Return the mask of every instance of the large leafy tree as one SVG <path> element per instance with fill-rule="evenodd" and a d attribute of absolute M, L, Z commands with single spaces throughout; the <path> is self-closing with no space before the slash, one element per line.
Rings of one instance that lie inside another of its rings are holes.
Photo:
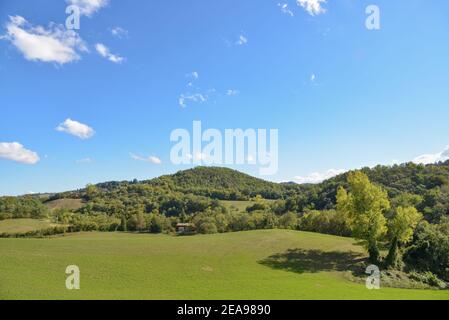
<path fill-rule="evenodd" d="M 389 253 L 386 260 L 387 267 L 396 268 L 401 267 L 402 259 L 401 246 L 408 244 L 412 240 L 414 232 L 418 224 L 423 218 L 421 214 L 413 207 L 398 207 L 394 216 L 388 223 L 388 232 L 391 243 Z"/>
<path fill-rule="evenodd" d="M 367 175 L 359 171 L 349 173 L 348 177 L 349 193 L 341 187 L 337 194 L 337 208 L 340 213 L 347 216 L 350 222 L 355 237 L 364 241 L 367 250 L 369 254 L 369 259 L 371 263 L 379 263 L 379 250 L 378 243 L 381 237 L 385 235 L 387 231 L 387 221 L 384 215 L 385 212 L 390 209 L 390 203 L 386 191 L 380 187 L 371 183 Z"/>

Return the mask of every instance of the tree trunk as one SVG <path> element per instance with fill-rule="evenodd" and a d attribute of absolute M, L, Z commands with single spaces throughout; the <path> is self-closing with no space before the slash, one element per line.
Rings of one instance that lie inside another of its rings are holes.
<path fill-rule="evenodd" d="M 377 264 L 379 263 L 379 259 L 380 253 L 376 242 L 371 242 L 373 243 L 370 243 L 368 248 L 369 258 L 369 262 L 373 264 Z"/>

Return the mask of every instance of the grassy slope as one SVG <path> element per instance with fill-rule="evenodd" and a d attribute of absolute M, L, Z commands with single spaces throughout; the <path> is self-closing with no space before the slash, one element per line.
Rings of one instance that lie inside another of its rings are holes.
<path fill-rule="evenodd" d="M 328 256 L 343 259 L 343 254 L 335 251 L 353 252 L 360 254 L 361 248 L 353 245 L 353 240 L 324 235 L 291 231 L 272 230 L 187 237 L 174 237 L 162 235 L 143 235 L 112 233 L 89 233 L 49 239 L 0 239 L 0 298 L 25 299 L 98 299 L 103 298 L 120 299 L 340 299 L 449 299 L 449 292 L 390 289 L 369 292 L 364 286 L 346 280 L 343 272 L 334 271 L 331 262 L 311 254 L 307 262 L 307 255 L 301 255 L 304 261 L 282 261 L 276 268 L 260 262 L 274 254 L 282 254 L 289 249 L 318 250 L 329 252 Z M 81 291 L 69 291 L 65 289 L 65 267 L 73 263 L 81 268 Z M 286 268 L 295 269 L 290 272 Z"/>
<path fill-rule="evenodd" d="M 251 201 L 236 201 L 220 200 L 220 203 L 227 207 L 229 210 L 233 209 L 239 212 L 246 212 L 246 209 L 251 206 L 252 206 L 257 202 Z M 269 203 L 276 200 L 264 200 L 268 203 Z"/>
<path fill-rule="evenodd" d="M 8 220 L 0 221 L 0 233 L 24 233 L 32 231 L 46 229 L 51 227 L 54 225 L 50 221 L 46 220 L 26 219 L 14 219 Z"/>
<path fill-rule="evenodd" d="M 221 203 L 229 209 L 233 209 L 233 208 L 240 212 L 246 212 L 246 208 L 255 204 L 251 201 L 230 201 L 222 200 Z"/>
<path fill-rule="evenodd" d="M 50 210 L 59 209 L 77 210 L 83 206 L 83 203 L 81 199 L 57 199 L 59 200 L 54 200 L 46 203 L 46 204 Z"/>

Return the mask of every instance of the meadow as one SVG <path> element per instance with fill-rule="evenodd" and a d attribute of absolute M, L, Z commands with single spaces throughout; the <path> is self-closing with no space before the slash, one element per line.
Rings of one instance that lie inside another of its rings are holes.
<path fill-rule="evenodd" d="M 43 239 L 0 239 L 0 299 L 244 299 L 449 299 L 449 291 L 382 288 L 378 290 L 367 290 L 363 283 L 351 281 L 351 267 L 365 257 L 364 250 L 351 239 L 313 233 L 281 230 L 262 230 L 256 231 L 182 237 L 163 235 L 120 233 L 83 233 Z M 69 291 L 65 287 L 67 265 L 77 265 L 81 271 L 81 289 Z"/>
<path fill-rule="evenodd" d="M 221 200 L 220 203 L 230 210 L 233 210 L 239 212 L 246 212 L 246 209 L 251 206 L 256 202 L 252 201 L 239 201 L 225 200 Z"/>
<path fill-rule="evenodd" d="M 51 201 L 50 201 L 46 203 L 46 206 L 51 210 L 58 209 L 62 209 L 75 210 L 80 209 L 83 205 L 83 203 L 81 199 L 59 199 Z"/>
<path fill-rule="evenodd" d="M 32 231 L 41 230 L 49 228 L 56 225 L 50 222 L 49 220 L 45 219 L 28 219 L 24 218 L 26 219 L 22 219 L 4 220 L 0 221 L 0 234 L 26 233 Z"/>

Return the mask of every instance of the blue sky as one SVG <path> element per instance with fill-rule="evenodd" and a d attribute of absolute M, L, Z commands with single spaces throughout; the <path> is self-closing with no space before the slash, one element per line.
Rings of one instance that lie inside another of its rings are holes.
<path fill-rule="evenodd" d="M 444 0 L 330 0 L 266 1 L 254 0 L 123 1 L 115 0 L 1 0 L 0 6 L 0 195 L 60 191 L 83 187 L 88 183 L 116 180 L 146 179 L 188 168 L 173 165 L 170 160 L 170 133 L 177 128 L 191 129 L 193 120 L 201 120 L 204 128 L 273 128 L 279 130 L 279 169 L 276 175 L 265 178 L 275 181 L 317 181 L 341 170 L 411 161 L 429 162 L 448 158 L 449 131 L 446 126 L 449 115 L 449 3 Z M 65 29 L 66 7 L 70 1 L 81 6 L 81 28 L 74 34 Z M 380 10 L 381 30 L 368 30 L 365 25 L 367 5 L 376 4 Z M 236 166 L 232 168 L 258 176 L 256 166 Z"/>

